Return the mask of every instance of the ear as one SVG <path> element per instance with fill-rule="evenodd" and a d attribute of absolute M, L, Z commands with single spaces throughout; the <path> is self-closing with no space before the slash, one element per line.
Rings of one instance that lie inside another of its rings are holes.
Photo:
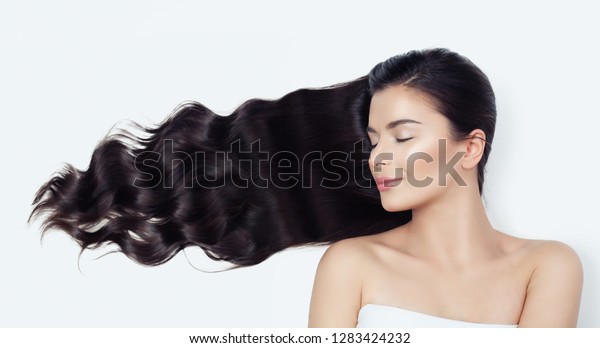
<path fill-rule="evenodd" d="M 473 168 L 477 166 L 484 152 L 486 143 L 485 142 L 486 137 L 484 132 L 480 129 L 476 129 L 469 133 L 469 134 L 465 140 L 466 148 L 466 152 L 463 157 L 462 162 L 462 167 L 465 169 L 469 169 Z"/>

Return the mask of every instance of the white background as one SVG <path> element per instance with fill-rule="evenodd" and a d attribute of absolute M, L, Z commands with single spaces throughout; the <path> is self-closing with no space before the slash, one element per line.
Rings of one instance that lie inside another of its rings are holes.
<path fill-rule="evenodd" d="M 285 251 L 252 268 L 209 274 L 195 270 L 187 261 L 199 267 L 214 267 L 198 249 L 189 249 L 161 267 L 143 267 L 116 252 L 94 261 L 109 249 L 85 252 L 77 266 L 78 245 L 62 232 L 50 232 L 40 245 L 37 223 L 28 228 L 26 222 L 35 190 L 66 162 L 85 170 L 95 145 L 115 123 L 128 118 L 143 123 L 160 122 L 183 100 L 196 100 L 225 116 L 249 97 L 277 98 L 300 87 L 320 87 L 364 76 L 376 63 L 407 50 L 442 46 L 469 57 L 488 75 L 496 92 L 498 108 L 497 128 L 487 172 L 484 195 L 493 227 L 519 237 L 560 240 L 574 247 L 584 264 L 585 282 L 579 324 L 583 327 L 600 327 L 600 263 L 598 153 L 600 61 L 598 11 L 592 1 L 539 2 L 423 1 L 104 1 L 3 1 L 0 5 L 0 98 L 2 166 L 0 186 L 2 229 L 0 236 L 0 327 L 61 327 L 305 327 L 315 269 L 324 248 L 306 248 Z"/>

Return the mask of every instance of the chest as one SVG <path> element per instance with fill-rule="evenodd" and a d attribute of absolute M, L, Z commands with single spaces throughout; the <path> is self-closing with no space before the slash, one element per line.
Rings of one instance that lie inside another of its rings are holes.
<path fill-rule="evenodd" d="M 382 263 L 375 265 L 363 283 L 363 304 L 370 303 L 389 305 L 451 319 L 482 323 L 513 324 L 518 322 L 524 304 L 529 276 L 526 269 L 516 264 L 498 262 L 474 267 L 466 271 L 451 271 L 438 269 L 414 262 L 407 261 L 393 264 Z"/>

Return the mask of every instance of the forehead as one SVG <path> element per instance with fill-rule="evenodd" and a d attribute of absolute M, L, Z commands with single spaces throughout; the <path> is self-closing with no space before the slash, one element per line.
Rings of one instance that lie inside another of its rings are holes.
<path fill-rule="evenodd" d="M 385 125 L 392 121 L 400 119 L 412 119 L 422 124 L 415 123 L 403 123 L 408 127 L 432 127 L 439 126 L 444 127 L 447 121 L 445 117 L 437 111 L 430 98 L 426 96 L 422 93 L 410 87 L 400 85 L 398 86 L 391 86 L 375 93 L 371 100 L 369 115 L 369 127 L 377 132 L 382 132 Z"/>

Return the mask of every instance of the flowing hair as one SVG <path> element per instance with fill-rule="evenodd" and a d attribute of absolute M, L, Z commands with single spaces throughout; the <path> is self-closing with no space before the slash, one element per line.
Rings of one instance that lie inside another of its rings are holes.
<path fill-rule="evenodd" d="M 495 115 L 493 93 L 485 75 L 467 59 L 446 49 L 430 49 L 398 55 L 376 65 L 369 74 L 350 81 L 321 88 L 304 88 L 291 92 L 276 100 L 249 99 L 227 117 L 216 114 L 198 102 L 190 101 L 181 104 L 160 124 L 146 127 L 131 121 L 132 127 L 143 135 L 123 130 L 108 134 L 95 148 L 88 168 L 82 171 L 67 164 L 36 192 L 28 222 L 43 216 L 42 235 L 53 227 L 64 231 L 80 244 L 82 252 L 109 243 L 118 245 L 118 250 L 142 265 L 158 265 L 168 261 L 187 246 L 199 246 L 212 260 L 227 261 L 238 267 L 258 264 L 277 252 L 293 246 L 327 244 L 347 238 L 378 233 L 407 223 L 411 219 L 412 211 L 388 212 L 383 208 L 368 165 L 370 143 L 365 131 L 368 121 L 370 101 L 374 93 L 390 85 L 404 84 L 430 95 L 444 115 L 448 116 L 458 137 L 475 128 L 483 129 L 491 145 Z M 486 146 L 486 154 L 479 164 L 479 186 L 483 185 L 483 171 L 489 150 Z"/>
<path fill-rule="evenodd" d="M 279 251 L 296 245 L 330 243 L 349 237 L 380 232 L 408 221 L 410 213 L 389 213 L 382 208 L 376 188 L 372 185 L 367 163 L 369 152 L 365 147 L 365 133 L 369 102 L 366 76 L 356 80 L 319 89 L 298 89 L 276 100 L 252 99 L 244 102 L 229 116 L 218 115 L 198 102 L 183 102 L 162 124 L 147 128 L 131 121 L 132 126 L 147 136 L 137 136 L 126 130 L 107 135 L 94 149 L 88 169 L 83 171 L 68 164 L 37 191 L 33 202 L 35 206 L 28 221 L 44 212 L 48 213 L 42 223 L 42 235 L 51 228 L 63 230 L 76 240 L 83 250 L 113 242 L 128 257 L 144 265 L 160 265 L 188 246 L 199 246 L 211 259 L 227 261 L 239 266 L 258 264 Z"/>

